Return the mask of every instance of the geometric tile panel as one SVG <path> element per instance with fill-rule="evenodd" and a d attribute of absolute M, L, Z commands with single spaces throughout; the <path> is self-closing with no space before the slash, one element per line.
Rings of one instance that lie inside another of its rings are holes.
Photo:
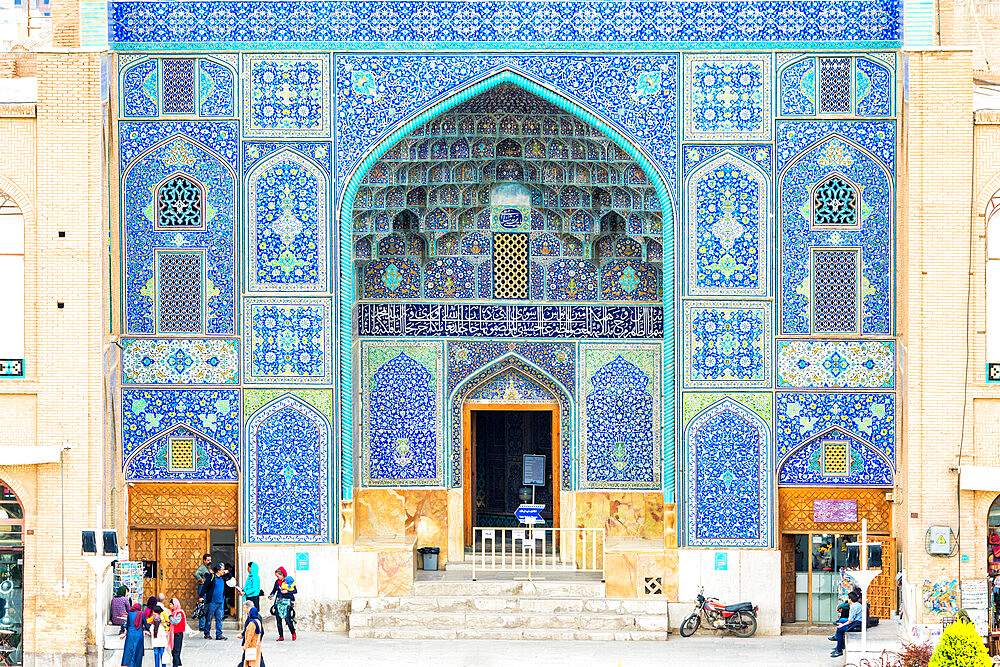
<path fill-rule="evenodd" d="M 722 397 L 699 411 L 685 424 L 684 435 L 685 543 L 693 547 L 768 547 L 772 545 L 773 487 L 771 476 L 771 441 L 769 423 L 756 410 L 741 402 L 741 396 L 751 398 L 756 405 L 765 405 L 769 417 L 770 405 L 767 395 L 735 394 Z M 702 401 L 697 395 L 685 394 L 685 414 L 688 399 Z"/>
<path fill-rule="evenodd" d="M 775 395 L 775 430 L 777 435 L 776 450 L 777 461 L 783 462 L 799 448 L 814 441 L 820 436 L 829 439 L 828 432 L 836 431 L 851 438 L 857 443 L 863 443 L 894 468 L 895 462 L 895 396 L 891 393 L 844 392 L 836 393 L 782 393 Z M 825 477 L 824 484 L 851 484 L 842 477 Z M 860 444 L 852 449 L 863 452 Z"/>
<path fill-rule="evenodd" d="M 772 83 L 770 55 L 714 54 L 686 56 L 684 72 L 684 138 L 689 141 L 731 141 L 750 140 L 767 141 L 771 139 L 771 91 Z"/>
<path fill-rule="evenodd" d="M 121 363 L 123 384 L 151 384 L 184 385 L 198 384 L 223 385 L 239 383 L 239 341 L 235 339 L 185 339 L 156 338 L 152 339 L 122 339 Z"/>
<path fill-rule="evenodd" d="M 311 161 L 292 151 L 282 151 L 261 162 L 247 178 L 247 257 L 249 265 L 247 271 L 250 291 L 324 291 L 328 290 L 327 205 L 326 177 Z"/>
<path fill-rule="evenodd" d="M 329 298 L 264 298 L 244 298 L 244 345 L 243 362 L 245 383 L 282 383 L 295 382 L 311 384 L 324 384 L 331 382 L 331 356 L 329 347 L 331 334 L 331 306 Z"/>
<path fill-rule="evenodd" d="M 684 385 L 692 387 L 766 387 L 770 385 L 771 373 L 771 349 L 772 311 L 770 302 L 735 302 L 687 301 L 684 306 Z"/>
<path fill-rule="evenodd" d="M 781 340 L 777 342 L 777 388 L 839 388 L 894 389 L 895 353 L 895 341 L 837 341 Z"/>
<path fill-rule="evenodd" d="M 123 268 L 125 333 L 154 335 L 157 331 L 217 335 L 234 335 L 234 205 L 235 193 L 233 172 L 209 148 L 192 138 L 168 135 L 159 140 L 160 144 L 127 167 L 123 177 Z M 155 225 L 159 185 L 175 179 L 179 174 L 199 184 L 205 193 L 203 223 L 190 231 L 186 227 L 163 228 Z M 123 136 L 146 135 L 143 130 L 156 123 L 122 123 Z M 123 160 L 146 141 L 135 138 L 135 145 L 127 147 L 124 137 L 122 143 Z M 148 132 L 150 140 L 155 140 L 156 134 Z M 213 127 L 223 132 L 221 123 Z M 163 124 L 181 127 L 186 124 Z"/>
<path fill-rule="evenodd" d="M 581 402 L 580 433 L 580 488 L 631 489 L 659 489 L 661 464 L 660 349 L 659 345 L 607 345 L 585 344 L 581 346 L 582 373 L 580 390 L 587 398 Z"/>
<path fill-rule="evenodd" d="M 327 137 L 330 131 L 329 100 L 330 71 L 329 57 L 325 55 L 265 54 L 243 55 L 243 102 L 245 113 L 244 133 L 249 137 Z"/>
<path fill-rule="evenodd" d="M 837 135 L 817 136 L 820 141 L 799 155 L 785 170 L 780 180 L 781 280 L 781 334 L 800 335 L 821 331 L 858 331 L 855 306 L 860 295 L 860 334 L 865 335 L 892 335 L 893 198 L 892 185 L 885 167 L 870 156 L 869 150 L 878 154 L 877 144 L 865 144 L 867 151 L 839 131 Z M 812 199 L 814 188 L 832 174 L 856 186 L 854 204 L 860 224 L 857 228 L 815 224 Z M 778 155 L 790 154 L 795 148 L 781 144 L 786 137 L 799 143 L 803 134 L 808 135 L 822 123 L 815 121 L 784 121 L 779 126 Z M 854 121 L 855 136 L 877 127 L 890 131 L 882 121 Z M 860 276 L 856 265 L 858 248 L 860 252 Z M 849 127 L 845 122 L 836 126 Z"/>
<path fill-rule="evenodd" d="M 246 461 L 247 469 L 246 495 L 248 524 L 247 541 L 253 543 L 324 543 L 330 540 L 330 448 L 331 436 L 330 417 L 305 400 L 289 393 L 271 401 L 248 417 Z"/>
<path fill-rule="evenodd" d="M 734 38 L 754 49 L 805 43 L 815 44 L 816 48 L 899 48 L 901 36 L 900 4 L 891 1 L 859 2 L 852 0 L 766 2 L 758 0 L 620 3 L 563 0 L 541 3 L 518 0 L 496 4 L 467 1 L 436 2 L 414 5 L 376 0 L 349 3 L 319 1 L 306 3 L 173 1 L 151 2 L 119 0 L 110 5 L 111 39 L 123 49 L 158 48 L 175 43 L 247 45 L 257 48 L 270 42 L 288 48 L 371 47 L 433 50 L 439 48 L 475 50 L 548 48 L 557 51 L 587 46 L 622 52 L 623 44 L 645 49 L 693 44 L 704 49 L 733 47 Z"/>
<path fill-rule="evenodd" d="M 158 437 L 134 453 L 124 464 L 125 480 L 130 481 L 238 481 L 238 464 L 234 455 L 194 430 L 181 426 L 176 426 Z M 190 465 L 179 465 L 177 459 L 172 457 L 172 448 L 176 448 L 179 443 L 186 443 L 191 449 Z"/>
<path fill-rule="evenodd" d="M 707 146 L 687 146 L 685 150 L 685 180 L 687 191 L 685 232 L 687 239 L 687 290 L 689 295 L 706 296 L 755 297 L 768 295 L 770 288 L 771 217 L 770 146 L 745 146 L 741 152 L 753 154 L 755 161 L 728 150 L 711 155 L 718 150 Z"/>
<path fill-rule="evenodd" d="M 181 425 L 202 434 L 221 446 L 233 457 L 237 457 L 239 452 L 239 439 L 240 391 L 236 389 L 204 390 L 151 389 L 122 389 L 122 450 L 123 460 L 127 460 L 133 452 L 152 439 L 177 426 Z"/>
<path fill-rule="evenodd" d="M 364 342 L 362 348 L 362 368 L 363 404 L 361 465 L 363 487 L 444 485 L 443 466 L 443 398 L 442 394 L 443 364 L 441 343 L 384 342 Z"/>
<path fill-rule="evenodd" d="M 819 62 L 819 114 L 843 114 L 850 113 L 852 106 L 852 59 L 848 57 L 820 57 Z"/>

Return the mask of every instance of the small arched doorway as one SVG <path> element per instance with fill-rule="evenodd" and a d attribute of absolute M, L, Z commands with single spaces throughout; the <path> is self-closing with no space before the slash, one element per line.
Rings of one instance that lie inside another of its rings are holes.
<path fill-rule="evenodd" d="M 21 665 L 22 661 L 24 547 L 24 514 L 23 507 L 12 489 L 0 480 L 0 665 Z"/>
<path fill-rule="evenodd" d="M 1000 495 L 998 495 L 991 504 L 987 514 L 987 563 L 989 575 L 1000 575 Z"/>

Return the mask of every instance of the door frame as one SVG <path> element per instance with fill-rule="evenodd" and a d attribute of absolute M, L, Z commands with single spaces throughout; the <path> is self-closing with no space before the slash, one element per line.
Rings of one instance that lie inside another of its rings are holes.
<path fill-rule="evenodd" d="M 464 546 L 473 545 L 472 511 L 474 498 L 473 476 L 475 468 L 475 444 L 474 411 L 546 411 L 551 413 L 551 450 L 550 454 L 553 491 L 553 527 L 560 527 L 561 458 L 560 407 L 558 403 L 466 403 L 463 406 L 462 416 L 463 420 L 462 428 L 463 468 Z"/>

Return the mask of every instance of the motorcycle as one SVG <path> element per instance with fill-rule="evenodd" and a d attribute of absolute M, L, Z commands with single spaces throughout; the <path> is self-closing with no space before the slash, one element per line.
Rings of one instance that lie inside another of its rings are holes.
<path fill-rule="evenodd" d="M 719 630 L 729 630 L 738 637 L 745 638 L 750 637 L 755 634 L 757 627 L 757 616 L 758 607 L 749 602 L 744 602 L 732 605 L 724 605 L 718 602 L 718 598 L 705 598 L 703 586 L 697 597 L 697 603 L 693 612 L 685 618 L 680 627 L 680 633 L 682 637 L 688 637 L 694 634 L 700 626 L 703 616 L 707 627 Z"/>

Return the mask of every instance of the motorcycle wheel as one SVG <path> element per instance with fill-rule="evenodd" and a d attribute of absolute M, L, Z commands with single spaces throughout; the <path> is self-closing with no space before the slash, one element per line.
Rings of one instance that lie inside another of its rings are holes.
<path fill-rule="evenodd" d="M 735 635 L 742 638 L 748 638 L 755 634 L 757 627 L 757 620 L 754 614 L 746 611 L 738 612 L 736 619 L 730 626 Z"/>
<path fill-rule="evenodd" d="M 697 631 L 701 622 L 701 616 L 698 614 L 692 613 L 683 621 L 680 627 L 680 633 L 682 637 L 689 637 Z"/>

